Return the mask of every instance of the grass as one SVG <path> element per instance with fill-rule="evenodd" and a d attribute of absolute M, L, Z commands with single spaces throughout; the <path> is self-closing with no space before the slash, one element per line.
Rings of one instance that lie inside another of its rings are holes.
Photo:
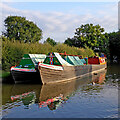
<path fill-rule="evenodd" d="M 4 78 L 10 76 L 10 72 L 8 72 L 0 70 L 0 78 Z"/>

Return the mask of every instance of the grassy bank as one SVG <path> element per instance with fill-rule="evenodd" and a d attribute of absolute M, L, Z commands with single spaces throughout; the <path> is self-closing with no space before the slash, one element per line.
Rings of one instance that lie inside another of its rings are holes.
<path fill-rule="evenodd" d="M 2 71 L 0 69 L 0 78 L 6 78 L 4 77 L 10 76 L 10 72 Z"/>
<path fill-rule="evenodd" d="M 21 59 L 24 54 L 38 54 L 42 53 L 47 54 L 50 52 L 57 52 L 61 53 L 66 52 L 68 54 L 79 55 L 83 55 L 83 57 L 90 56 L 94 56 L 94 52 L 90 49 L 89 48 L 83 49 L 82 47 L 82 49 L 74 47 L 71 47 L 64 44 L 59 44 L 55 46 L 54 47 L 47 43 L 43 44 L 35 43 L 21 43 L 17 41 L 18 42 L 11 42 L 7 40 L 6 40 L 2 42 L 2 69 L 6 71 L 8 71 L 9 70 L 11 66 L 18 65 Z"/>

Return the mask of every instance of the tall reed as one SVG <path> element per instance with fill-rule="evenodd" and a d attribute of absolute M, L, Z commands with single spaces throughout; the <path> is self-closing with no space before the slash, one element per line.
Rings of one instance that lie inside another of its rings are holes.
<path fill-rule="evenodd" d="M 50 52 L 57 52 L 61 53 L 66 52 L 68 54 L 78 55 L 82 55 L 84 57 L 90 56 L 94 56 L 95 55 L 93 51 L 94 50 L 92 50 L 88 48 L 85 49 L 81 48 L 67 46 L 66 44 L 60 43 L 54 46 L 54 47 L 47 43 L 41 44 L 43 43 L 21 43 L 17 41 L 12 42 L 8 40 L 6 40 L 2 42 L 2 69 L 7 71 L 9 70 L 11 66 L 18 65 L 20 61 L 24 54 L 38 54 L 42 53 L 47 54 Z"/>

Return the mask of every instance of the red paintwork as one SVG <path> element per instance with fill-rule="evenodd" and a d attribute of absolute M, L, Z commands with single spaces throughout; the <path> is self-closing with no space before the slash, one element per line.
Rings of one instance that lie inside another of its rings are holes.
<path fill-rule="evenodd" d="M 88 58 L 88 64 L 101 64 L 99 62 L 99 58 L 97 57 L 93 58 Z"/>

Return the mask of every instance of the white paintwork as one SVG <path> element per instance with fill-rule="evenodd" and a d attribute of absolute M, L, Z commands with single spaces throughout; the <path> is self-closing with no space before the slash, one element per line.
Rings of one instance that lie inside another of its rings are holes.
<path fill-rule="evenodd" d="M 39 63 L 39 66 L 42 67 L 51 69 L 58 70 L 63 70 L 63 67 L 61 66 L 50 65 L 42 63 Z"/>
<path fill-rule="evenodd" d="M 74 66 L 70 64 L 63 59 L 59 54 L 60 53 L 54 53 L 57 58 L 62 65 L 65 66 Z"/>

